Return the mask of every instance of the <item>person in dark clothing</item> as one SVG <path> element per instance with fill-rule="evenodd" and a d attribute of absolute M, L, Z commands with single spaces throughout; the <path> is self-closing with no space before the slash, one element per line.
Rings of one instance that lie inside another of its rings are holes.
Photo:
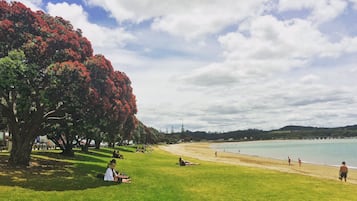
<path fill-rule="evenodd" d="M 342 182 L 343 179 L 346 183 L 347 179 L 348 167 L 347 168 L 346 163 L 347 162 L 343 161 L 341 167 L 340 165 L 339 176 L 340 174 L 339 178 Z"/>

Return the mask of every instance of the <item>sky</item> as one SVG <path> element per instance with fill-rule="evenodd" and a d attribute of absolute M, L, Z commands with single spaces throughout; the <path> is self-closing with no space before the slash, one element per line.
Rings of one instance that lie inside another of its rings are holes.
<path fill-rule="evenodd" d="M 91 41 L 95 54 L 103 54 L 111 61 L 115 69 L 125 72 L 130 78 L 137 100 L 138 112 L 137 117 L 147 125 L 163 131 L 180 131 L 182 123 L 187 130 L 215 131 L 219 132 L 253 128 L 266 130 L 275 129 L 288 125 L 331 127 L 357 124 L 357 0 L 216 0 L 77 0 L 71 1 L 49 0 L 19 0 L 33 10 L 42 10 L 53 16 L 60 16 L 69 21 Z"/>

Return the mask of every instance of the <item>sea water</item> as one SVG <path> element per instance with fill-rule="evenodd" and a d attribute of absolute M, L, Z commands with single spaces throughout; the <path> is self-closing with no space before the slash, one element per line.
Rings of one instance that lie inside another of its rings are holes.
<path fill-rule="evenodd" d="M 351 139 L 336 139 L 314 140 L 285 140 L 263 141 L 237 142 L 213 144 L 212 148 L 219 152 L 226 152 L 237 153 L 255 156 L 286 160 L 290 157 L 294 163 L 300 158 L 303 162 L 307 163 L 320 164 L 334 166 L 339 166 L 342 161 L 346 161 L 347 165 L 352 168 L 357 168 L 357 141 L 356 137 Z"/>

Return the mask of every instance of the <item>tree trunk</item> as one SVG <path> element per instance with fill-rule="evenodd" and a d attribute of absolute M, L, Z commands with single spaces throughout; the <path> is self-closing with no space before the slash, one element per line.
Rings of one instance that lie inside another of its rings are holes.
<path fill-rule="evenodd" d="M 89 145 L 91 141 L 91 139 L 86 139 L 86 143 L 81 147 L 81 150 L 86 153 L 90 152 L 89 151 Z"/>
<path fill-rule="evenodd" d="M 65 156 L 72 157 L 74 156 L 73 146 L 74 146 L 71 139 L 68 138 L 70 138 L 68 134 L 65 134 L 64 138 L 60 133 L 59 135 L 57 135 L 49 138 L 57 145 L 55 146 L 59 146 L 62 151 L 62 153 L 61 154 Z M 68 139 L 70 140 L 67 140 Z"/>
<path fill-rule="evenodd" d="M 95 149 L 100 149 L 100 146 L 101 140 L 95 140 Z"/>
<path fill-rule="evenodd" d="M 115 138 L 114 137 L 109 139 L 108 147 L 114 148 L 115 146 Z"/>
<path fill-rule="evenodd" d="M 65 156 L 74 157 L 74 150 L 73 152 L 72 148 L 65 148 L 62 152 L 63 155 Z"/>
<path fill-rule="evenodd" d="M 33 144 L 35 137 L 25 136 L 17 134 L 13 134 L 12 143 L 12 148 L 10 153 L 10 157 L 8 163 L 11 166 L 19 166 L 24 167 L 29 166 L 30 158 L 31 153 Z"/>
<path fill-rule="evenodd" d="M 8 121 L 9 131 L 12 137 L 12 146 L 10 154 L 10 157 L 8 162 L 9 166 L 13 166 L 17 167 L 18 166 L 22 167 L 29 166 L 30 158 L 31 153 L 33 144 L 37 136 L 41 135 L 41 125 L 43 110 L 39 109 L 31 115 L 31 119 L 27 122 L 18 122 L 16 116 L 13 111 L 8 110 Z M 12 105 L 14 108 L 14 104 L 9 104 Z"/>
<path fill-rule="evenodd" d="M 74 156 L 74 152 L 72 148 L 73 148 L 73 145 L 71 141 L 70 143 L 67 141 L 64 146 L 64 149 L 62 150 L 62 154 L 65 156 L 73 157 Z"/>
<path fill-rule="evenodd" d="M 87 153 L 88 153 L 89 149 L 87 148 L 90 147 L 86 144 L 81 146 L 81 151 Z"/>

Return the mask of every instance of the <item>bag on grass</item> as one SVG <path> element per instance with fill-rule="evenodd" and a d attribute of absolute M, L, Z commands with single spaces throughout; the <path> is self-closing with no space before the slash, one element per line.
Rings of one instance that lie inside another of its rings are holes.
<path fill-rule="evenodd" d="M 99 173 L 99 175 L 98 173 L 96 177 L 100 179 L 104 179 L 104 174 L 103 173 Z"/>

